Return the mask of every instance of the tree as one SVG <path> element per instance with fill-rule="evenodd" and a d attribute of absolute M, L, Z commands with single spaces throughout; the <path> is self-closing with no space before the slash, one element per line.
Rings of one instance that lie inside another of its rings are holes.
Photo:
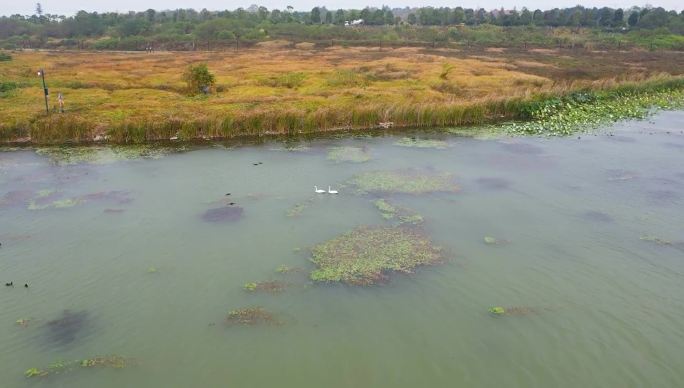
<path fill-rule="evenodd" d="M 335 14 L 335 24 L 341 25 L 344 24 L 345 20 L 345 13 L 343 9 L 338 9 Z"/>
<path fill-rule="evenodd" d="M 624 24 L 624 12 L 621 8 L 617 8 L 619 9 L 616 9 L 613 15 L 613 26 L 616 27 L 622 27 Z"/>
<path fill-rule="evenodd" d="M 201 93 L 207 94 L 209 90 L 215 83 L 215 76 L 211 73 L 209 71 L 206 63 L 202 63 L 195 65 L 190 65 L 183 74 L 182 79 L 186 82 L 188 95 L 197 95 Z"/>
<path fill-rule="evenodd" d="M 40 18 L 42 17 L 43 13 L 43 11 L 41 3 L 37 3 L 35 9 L 36 15 Z"/>
<path fill-rule="evenodd" d="M 632 12 L 629 17 L 628 20 L 628 24 L 631 28 L 632 27 L 636 26 L 639 20 L 639 13 L 637 12 Z"/>
<path fill-rule="evenodd" d="M 310 15 L 311 19 L 311 22 L 314 24 L 320 24 L 321 22 L 321 16 L 320 14 L 321 12 L 319 7 L 314 7 L 311 11 Z"/>
<path fill-rule="evenodd" d="M 414 13 L 410 13 L 407 18 L 408 23 L 411 25 L 415 25 L 417 21 L 416 15 Z"/>

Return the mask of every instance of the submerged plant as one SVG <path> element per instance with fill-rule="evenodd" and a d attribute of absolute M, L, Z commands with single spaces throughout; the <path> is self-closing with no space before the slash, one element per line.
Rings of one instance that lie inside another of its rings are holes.
<path fill-rule="evenodd" d="M 423 148 L 445 149 L 449 147 L 448 143 L 444 141 L 439 140 L 425 139 L 417 139 L 414 137 L 405 137 L 393 144 L 404 147 Z"/>
<path fill-rule="evenodd" d="M 391 271 L 407 273 L 412 273 L 416 267 L 424 265 L 433 265 L 443 261 L 441 249 L 433 245 L 428 238 L 416 231 L 400 227 L 359 227 L 347 233 L 314 247 L 312 254 L 312 261 L 317 267 L 310 275 L 311 280 L 323 282 L 342 282 L 355 285 L 370 285 L 386 279 L 386 273 Z"/>
<path fill-rule="evenodd" d="M 327 159 L 338 162 L 348 162 L 361 163 L 369 161 L 371 158 L 369 153 L 366 147 L 356 147 L 344 146 L 342 147 L 335 147 L 331 149 L 328 153 Z"/>
<path fill-rule="evenodd" d="M 454 178 L 453 174 L 447 173 L 439 173 L 410 169 L 412 170 L 386 171 L 376 171 L 363 173 L 352 178 L 350 183 L 357 188 L 358 193 L 378 193 L 376 194 L 389 193 L 424 194 L 434 192 L 457 192 L 461 189 L 454 182 Z"/>
<path fill-rule="evenodd" d="M 23 373 L 27 377 L 44 377 L 50 375 L 61 374 L 84 368 L 104 367 L 108 367 L 116 369 L 122 369 L 134 363 L 134 360 L 115 355 L 108 356 L 98 356 L 86 359 L 67 361 L 58 361 L 51 364 L 45 368 L 32 368 L 28 369 Z"/>
<path fill-rule="evenodd" d="M 286 215 L 288 217 L 297 217 L 301 215 L 301 214 L 304 210 L 312 205 L 315 199 L 314 197 L 311 197 L 300 203 L 295 204 L 293 207 L 287 210 Z"/>
<path fill-rule="evenodd" d="M 273 314 L 261 307 L 246 307 L 229 311 L 226 318 L 225 323 L 228 325 L 236 325 L 234 324 L 249 326 L 261 324 L 276 324 L 278 323 Z"/>

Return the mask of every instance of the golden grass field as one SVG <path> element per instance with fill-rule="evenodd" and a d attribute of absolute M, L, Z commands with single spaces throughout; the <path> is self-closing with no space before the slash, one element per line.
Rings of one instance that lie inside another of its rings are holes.
<path fill-rule="evenodd" d="M 345 128 L 375 128 L 382 122 L 393 122 L 395 126 L 448 126 L 480 123 L 515 117 L 516 113 L 510 104 L 537 96 L 560 94 L 583 87 L 606 88 L 622 83 L 684 73 L 684 52 L 608 52 L 486 49 L 477 51 L 411 48 L 351 48 L 335 47 L 323 50 L 282 48 L 274 44 L 241 52 L 54 52 L 38 51 L 13 53 L 13 61 L 0 62 L 0 82 L 14 82 L 21 86 L 0 99 L 0 139 L 40 142 L 89 141 L 97 136 L 120 142 L 159 140 L 177 136 L 182 139 L 231 137 L 244 134 L 296 133 Z M 185 95 L 181 74 L 188 65 L 205 62 L 216 77 L 216 87 L 210 96 L 192 97 Z M 64 94 L 66 113 L 46 115 L 40 80 L 35 71 L 45 68 L 51 96 L 50 107 L 55 109 L 57 92 Z"/>

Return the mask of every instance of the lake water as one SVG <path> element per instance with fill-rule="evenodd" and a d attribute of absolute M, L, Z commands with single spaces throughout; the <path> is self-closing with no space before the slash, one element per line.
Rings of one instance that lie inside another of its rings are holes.
<path fill-rule="evenodd" d="M 440 149 L 397 146 L 406 133 L 376 137 L 349 136 L 288 143 L 274 141 L 259 145 L 201 148 L 143 158 L 116 160 L 108 150 L 98 150 L 90 162 L 72 163 L 30 150 L 0 151 L 0 282 L 14 282 L 14 287 L 0 287 L 0 387 L 17 387 L 498 387 L 676 387 L 684 380 L 684 112 L 663 112 L 647 121 L 628 122 L 582 138 L 519 138 L 479 139 L 437 133 L 415 136 L 443 141 Z M 414 274 L 392 274 L 386 283 L 368 287 L 310 283 L 311 248 L 361 225 L 390 225 L 372 204 L 377 196 L 359 194 L 347 181 L 364 171 L 451 172 L 461 189 L 458 193 L 394 194 L 382 196 L 423 216 L 422 231 L 447 254 L 445 264 L 420 268 Z M 136 360 L 125 368 L 80 368 L 43 377 L 23 377 L 27 368 L 46 368 L 55 361 L 82 359 L 99 355 L 119 355 Z M 223 323 L 229 310 L 258 305 L 277 315 L 280 325 L 230 326 Z M 371 159 L 363 163 L 339 162 L 326 158 L 331 148 L 356 146 Z M 244 291 L 245 283 L 269 280 L 286 281 L 287 289 L 279 294 Z M 242 208 L 220 222 L 208 222 L 201 216 L 209 209 L 227 207 Z M 522 314 L 495 316 L 487 312 L 492 306 L 519 307 Z M 314 195 L 313 186 L 338 188 L 339 195 Z M 302 270 L 283 274 L 275 271 L 281 264 Z M 484 236 L 495 237 L 501 244 L 485 244 Z"/>

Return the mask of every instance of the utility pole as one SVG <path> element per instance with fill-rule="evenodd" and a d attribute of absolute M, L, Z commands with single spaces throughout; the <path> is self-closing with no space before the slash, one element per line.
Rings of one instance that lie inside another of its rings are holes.
<path fill-rule="evenodd" d="M 46 85 L 45 78 L 45 71 L 41 68 L 38 73 L 39 76 L 41 76 L 44 93 L 45 102 L 46 114 L 49 115 L 49 114 L 48 93 L 49 95 L 48 89 Z"/>

